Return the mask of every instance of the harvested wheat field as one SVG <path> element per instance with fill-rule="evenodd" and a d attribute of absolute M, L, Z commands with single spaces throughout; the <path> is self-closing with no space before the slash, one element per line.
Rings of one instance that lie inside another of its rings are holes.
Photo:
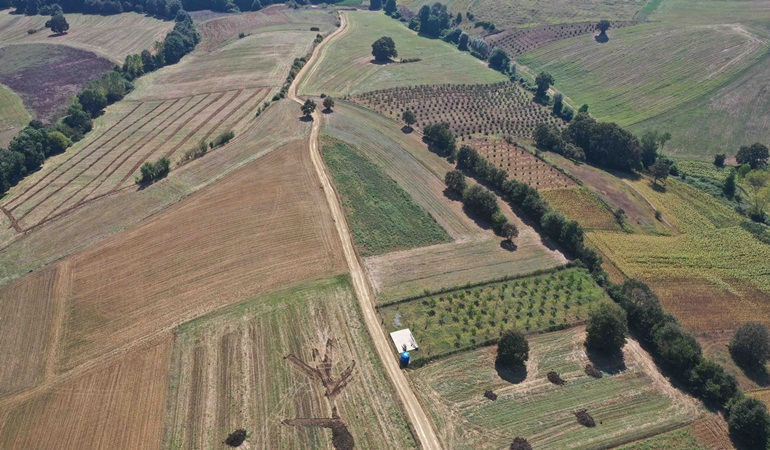
<path fill-rule="evenodd" d="M 71 296 L 68 300 L 60 363 L 62 369 L 71 368 L 125 344 L 168 329 L 225 305 L 235 303 L 289 283 L 341 273 L 344 267 L 335 230 L 304 142 L 295 142 L 249 165 L 213 186 L 191 197 L 141 225 L 91 247 L 71 257 Z"/>
<path fill-rule="evenodd" d="M 105 448 L 157 449 L 161 444 L 163 429 L 163 416 L 168 388 L 168 373 L 172 334 L 168 334 L 127 353 L 115 361 L 70 377 L 51 385 L 15 406 L 8 408 L 3 404 L 4 417 L 0 416 L 0 448 L 9 449 L 23 448 L 34 449 L 71 449 L 75 450 Z"/>
<path fill-rule="evenodd" d="M 332 433 L 350 433 L 337 449 L 363 448 L 382 449 L 413 448 L 415 444 L 380 367 L 369 337 L 361 324 L 362 319 L 347 277 L 341 276 L 299 286 L 253 299 L 184 325 L 176 329 L 166 424 L 165 445 L 169 448 L 217 448 L 228 435 L 237 429 L 246 429 L 248 446 L 253 449 L 302 448 L 332 449 Z M 332 412 L 336 405 L 337 419 Z"/>

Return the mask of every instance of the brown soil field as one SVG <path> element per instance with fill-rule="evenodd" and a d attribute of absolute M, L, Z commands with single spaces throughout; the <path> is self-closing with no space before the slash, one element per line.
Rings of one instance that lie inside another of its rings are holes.
<path fill-rule="evenodd" d="M 71 260 L 72 281 L 63 330 L 60 369 L 71 368 L 124 345 L 168 329 L 225 305 L 231 304 L 289 283 L 335 274 L 344 271 L 344 265 L 333 225 L 304 143 L 295 142 L 247 166 L 213 186 L 185 200 L 141 225 L 91 247 L 73 256 Z"/>
<path fill-rule="evenodd" d="M 557 169 L 526 150 L 514 144 L 510 144 L 505 141 L 475 140 L 467 143 L 492 162 L 507 172 L 512 178 L 525 183 L 539 190 L 564 188 L 576 185 L 576 182 Z"/>
<path fill-rule="evenodd" d="M 0 11 L 0 44 L 20 44 L 41 43 L 63 45 L 74 47 L 96 53 L 117 63 L 122 63 L 126 55 L 138 53 L 145 49 L 151 49 L 154 42 L 160 40 L 173 28 L 173 21 L 164 21 L 136 13 L 124 13 L 110 16 L 74 14 L 67 13 L 66 17 L 71 29 L 64 35 L 54 35 L 43 25 L 50 18 L 42 15 L 30 16 L 12 14 L 10 10 Z M 40 30 L 33 34 L 27 34 L 30 29 Z"/>
<path fill-rule="evenodd" d="M 254 299 L 184 325 L 175 332 L 170 391 L 166 419 L 165 446 L 171 448 L 225 448 L 220 443 L 234 430 L 242 428 L 247 431 L 249 449 L 301 448 L 332 449 L 332 433 L 321 426 L 337 414 L 339 423 L 347 429 L 358 448 L 414 448 L 414 443 L 372 347 L 370 338 L 360 324 L 362 319 L 347 277 L 337 277 L 299 286 Z"/>
<path fill-rule="evenodd" d="M 447 195 L 443 177 L 452 167 L 446 160 L 429 151 L 417 133 L 403 133 L 399 124 L 373 111 L 345 102 L 339 102 L 333 113 L 325 116 L 324 132 L 337 139 L 350 143 L 386 173 L 446 230 L 455 242 L 393 253 L 367 258 L 365 264 L 377 296 L 378 303 L 385 303 L 401 298 L 420 294 L 426 289 L 434 290 L 472 282 L 478 282 L 557 266 L 567 262 L 566 258 L 550 244 L 544 242 L 534 229 L 505 204 L 501 203 L 502 211 L 519 227 L 520 235 L 516 242 L 517 250 L 511 251 L 501 247 L 501 241 L 487 225 L 478 223 L 464 212 L 460 201 Z"/>
<path fill-rule="evenodd" d="M 0 365 L 0 399 L 15 393 L 35 386 L 41 382 L 45 376 L 46 366 L 52 347 L 56 307 L 56 284 L 60 266 L 52 266 L 36 272 L 0 289 L 0 317 L 2 321 L 0 328 L 0 354 L 4 362 Z"/>
<path fill-rule="evenodd" d="M 483 38 L 493 47 L 502 48 L 512 58 L 544 46 L 552 42 L 577 36 L 596 33 L 596 21 L 586 23 L 574 23 L 509 29 Z M 638 24 L 636 22 L 624 21 L 612 21 L 612 29 L 619 28 Z"/>
<path fill-rule="evenodd" d="M 25 107 L 38 119 L 46 123 L 54 122 L 64 115 L 69 97 L 77 94 L 87 82 L 94 80 L 113 68 L 114 63 L 94 53 L 62 45 L 28 44 L 24 45 L 12 45 L 0 48 L 0 58 L 3 62 L 0 72 L 0 82 L 10 88 L 22 98 Z"/>
<path fill-rule="evenodd" d="M 142 347 L 125 354 L 118 360 L 51 385 L 27 400 L 10 408 L 3 407 L 5 415 L 0 414 L 0 448 L 59 449 L 113 448 L 154 449 L 160 448 L 163 430 L 163 416 L 168 388 L 169 357 L 171 348 L 171 333 L 164 336 Z"/>
<path fill-rule="evenodd" d="M 515 83 L 505 82 L 482 85 L 424 85 L 406 88 L 392 88 L 365 93 L 351 98 L 354 102 L 375 110 L 401 123 L 401 115 L 406 110 L 412 110 L 417 116 L 416 126 L 421 128 L 430 123 L 447 122 L 462 141 L 476 137 L 498 136 L 504 138 L 530 138 L 535 127 L 541 122 L 554 123 L 562 123 L 559 119 L 554 118 L 546 108 L 533 102 L 531 93 L 524 90 Z"/>

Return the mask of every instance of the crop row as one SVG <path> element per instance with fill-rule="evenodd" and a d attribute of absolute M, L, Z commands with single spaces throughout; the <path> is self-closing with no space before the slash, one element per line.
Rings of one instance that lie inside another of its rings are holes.
<path fill-rule="evenodd" d="M 448 122 L 455 133 L 463 140 L 478 136 L 497 136 L 507 138 L 529 138 L 537 125 L 542 122 L 559 123 L 558 119 L 554 118 L 547 109 L 533 102 L 530 94 L 513 83 L 503 82 L 483 85 L 426 85 L 404 88 L 394 88 L 370 92 L 353 97 L 354 102 L 373 109 L 399 121 L 404 111 L 411 110 L 416 114 L 418 128 L 436 122 Z"/>

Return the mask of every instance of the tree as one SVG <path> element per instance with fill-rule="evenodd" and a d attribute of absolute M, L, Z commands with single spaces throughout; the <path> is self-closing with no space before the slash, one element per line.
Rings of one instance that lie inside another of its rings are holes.
<path fill-rule="evenodd" d="M 714 163 L 713 163 L 716 167 L 720 168 L 724 167 L 725 162 L 726 158 L 726 153 L 721 153 L 723 154 L 715 154 L 714 159 Z"/>
<path fill-rule="evenodd" d="M 323 101 L 323 105 L 327 111 L 332 111 L 333 106 L 334 108 L 335 103 L 333 98 L 329 96 L 326 96 Z"/>
<path fill-rule="evenodd" d="M 386 14 L 391 15 L 397 11 L 397 5 L 396 0 L 386 0 L 385 4 L 384 5 L 384 10 Z"/>
<path fill-rule="evenodd" d="M 382 0 L 370 0 L 369 10 L 376 11 L 378 11 L 382 9 Z"/>
<path fill-rule="evenodd" d="M 722 189 L 724 194 L 728 199 L 732 199 L 736 192 L 736 169 L 731 169 L 728 174 L 723 184 Z"/>
<path fill-rule="evenodd" d="M 470 39 L 468 34 L 464 32 L 459 36 L 458 48 L 459 50 L 466 51 L 468 50 L 469 39 Z"/>
<path fill-rule="evenodd" d="M 629 279 L 622 284 L 611 289 L 610 293 L 612 297 L 626 312 L 628 316 L 628 323 L 634 329 L 641 340 L 647 343 L 652 343 L 655 330 L 664 323 L 665 314 L 658 298 L 656 294 L 651 290 L 647 284 L 635 279 Z"/>
<path fill-rule="evenodd" d="M 659 133 L 656 131 L 652 131 L 648 130 L 642 135 L 640 140 L 641 146 L 641 157 L 643 168 L 650 168 L 655 163 L 658 156 L 659 138 Z"/>
<path fill-rule="evenodd" d="M 489 58 L 489 66 L 494 69 L 503 73 L 507 72 L 510 66 L 511 60 L 506 52 L 499 48 L 495 48 L 492 52 Z"/>
<path fill-rule="evenodd" d="M 78 96 L 78 101 L 82 106 L 83 110 L 89 113 L 92 118 L 98 116 L 107 104 L 107 99 L 105 93 L 100 89 L 84 89 Z"/>
<path fill-rule="evenodd" d="M 395 44 L 392 38 L 384 36 L 376 40 L 372 45 L 372 54 L 375 58 L 376 61 L 387 61 L 398 56 Z"/>
<path fill-rule="evenodd" d="M 763 449 L 767 446 L 768 438 L 770 435 L 770 416 L 768 413 L 766 405 L 761 401 L 752 397 L 744 397 L 734 403 L 730 409 L 729 414 L 729 428 L 730 432 L 736 439 L 749 446 L 748 448 Z"/>
<path fill-rule="evenodd" d="M 738 388 L 737 381 L 734 376 L 726 372 L 724 368 L 720 365 L 704 359 L 694 368 L 690 376 L 690 384 L 692 385 L 694 393 L 702 398 L 707 404 L 722 408 L 737 392 Z"/>
<path fill-rule="evenodd" d="M 53 33 L 60 34 L 64 34 L 69 30 L 69 25 L 66 19 L 63 14 L 54 15 L 47 23 L 47 26 L 51 29 Z"/>
<path fill-rule="evenodd" d="M 424 127 L 424 135 L 433 145 L 436 149 L 440 150 L 453 159 L 457 151 L 456 146 L 456 137 L 454 133 L 451 129 L 449 123 L 445 122 L 441 122 L 437 123 L 431 123 Z"/>
<path fill-rule="evenodd" d="M 405 123 L 407 127 L 411 129 L 413 124 L 416 123 L 416 116 L 414 112 L 410 110 L 405 110 L 402 115 L 402 119 Z"/>
<path fill-rule="evenodd" d="M 664 132 L 659 134 L 658 138 L 659 146 L 661 150 L 669 140 L 671 140 L 672 136 L 670 132 Z"/>
<path fill-rule="evenodd" d="M 582 104 L 578 110 L 578 113 L 587 113 L 589 108 L 590 107 L 586 104 Z"/>
<path fill-rule="evenodd" d="M 537 86 L 535 97 L 541 99 L 545 98 L 547 92 L 550 86 L 554 84 L 554 80 L 553 76 L 546 72 L 542 72 L 538 74 L 535 81 Z"/>
<path fill-rule="evenodd" d="M 515 329 L 511 329 L 502 333 L 498 343 L 497 356 L 497 361 L 508 366 L 521 366 L 528 360 L 529 346 L 528 342 L 525 336 L 521 331 Z"/>
<path fill-rule="evenodd" d="M 48 142 L 47 151 L 45 151 L 47 157 L 56 154 L 64 152 L 66 149 L 72 145 L 72 141 L 69 138 L 59 131 L 49 131 L 48 134 Z"/>
<path fill-rule="evenodd" d="M 669 322 L 655 330 L 654 336 L 654 342 L 663 363 L 669 367 L 676 371 L 676 375 L 684 379 L 688 376 L 690 372 L 701 360 L 701 347 L 693 336 L 685 331 L 675 322 Z"/>
<path fill-rule="evenodd" d="M 563 105 L 563 95 L 560 93 L 556 93 L 554 96 L 553 113 L 555 116 L 560 117 L 562 113 Z"/>
<path fill-rule="evenodd" d="M 761 168 L 767 165 L 768 158 L 770 157 L 770 153 L 765 145 L 759 143 L 755 143 L 750 146 L 741 146 L 736 156 L 736 161 L 740 164 L 749 164 L 752 169 L 756 169 Z"/>
<path fill-rule="evenodd" d="M 463 201 L 466 207 L 472 212 L 477 214 L 486 221 L 491 222 L 492 216 L 499 211 L 499 206 L 497 202 L 497 197 L 492 192 L 480 185 L 473 185 L 464 191 L 463 196 Z"/>
<path fill-rule="evenodd" d="M 751 215 L 760 217 L 764 215 L 764 209 L 768 199 L 768 192 L 767 187 L 770 182 L 770 173 L 763 171 L 755 170 L 748 173 L 743 179 L 752 200 Z"/>
<path fill-rule="evenodd" d="M 501 235 L 506 238 L 506 242 L 513 243 L 513 240 L 518 237 L 519 231 L 515 224 L 509 221 L 503 225 L 501 229 Z"/>
<path fill-rule="evenodd" d="M 616 353 L 620 351 L 625 344 L 628 331 L 627 318 L 626 313 L 620 306 L 613 302 L 608 302 L 591 310 L 586 328 L 586 346 L 590 348 L 612 353 Z"/>
<path fill-rule="evenodd" d="M 770 360 L 770 333 L 765 325 L 754 322 L 748 322 L 741 326 L 735 333 L 729 345 L 730 354 L 736 363 L 744 367 L 755 368 L 760 368 Z"/>
<path fill-rule="evenodd" d="M 653 182 L 657 185 L 658 181 L 665 181 L 668 176 L 669 172 L 669 166 L 663 160 L 659 159 L 653 165 L 649 167 L 650 174 L 653 178 Z"/>
<path fill-rule="evenodd" d="M 601 35 L 606 35 L 606 31 L 611 27 L 611 24 L 609 20 L 603 19 L 597 23 L 596 28 L 597 29 L 599 30 Z"/>
<path fill-rule="evenodd" d="M 316 105 L 315 101 L 311 100 L 312 99 L 307 99 L 303 105 L 301 106 L 301 110 L 304 116 L 309 117 L 315 110 L 317 105 Z"/>
<path fill-rule="evenodd" d="M 446 173 L 445 178 L 445 182 L 448 188 L 461 196 L 467 187 L 467 182 L 465 177 L 461 171 L 457 170 L 453 170 Z"/>
<path fill-rule="evenodd" d="M 491 50 L 489 44 L 484 40 L 480 38 L 475 38 L 471 41 L 469 46 L 473 54 L 479 58 L 483 60 L 487 59 L 489 55 Z"/>

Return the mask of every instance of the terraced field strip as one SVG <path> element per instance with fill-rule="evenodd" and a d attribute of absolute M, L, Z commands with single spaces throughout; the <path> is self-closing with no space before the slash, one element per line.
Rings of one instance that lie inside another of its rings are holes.
<path fill-rule="evenodd" d="M 506 171 L 512 178 L 525 183 L 539 190 L 564 188 L 576 185 L 576 182 L 557 169 L 531 153 L 522 148 L 518 147 L 514 144 L 510 144 L 505 141 L 481 140 L 475 140 L 467 143 L 496 165 Z"/>
<path fill-rule="evenodd" d="M 562 125 L 562 121 L 553 117 L 548 109 L 532 101 L 531 93 L 525 91 L 517 84 L 507 81 L 493 84 L 462 85 L 458 84 L 428 85 L 385 89 L 365 93 L 351 98 L 354 102 L 375 110 L 400 123 L 403 111 L 410 110 L 416 114 L 417 120 L 416 126 L 422 128 L 430 123 L 447 122 L 462 141 L 474 138 L 493 136 L 504 138 L 530 138 L 536 126 L 542 122 Z"/>
<path fill-rule="evenodd" d="M 589 37 L 578 37 L 557 42 L 521 56 L 517 59 L 534 72 L 546 71 L 554 76 L 557 88 L 570 98 L 572 104 L 589 104 L 593 115 L 602 120 L 618 122 L 621 126 L 628 126 L 673 110 L 687 102 L 704 98 L 741 75 L 744 71 L 763 59 L 767 51 L 768 39 L 739 25 L 690 26 L 674 24 L 650 24 L 616 30 L 607 43 L 596 43 Z"/>
<path fill-rule="evenodd" d="M 622 361 L 592 361 L 586 354 L 584 345 L 585 333 L 581 327 L 567 330 L 529 336 L 530 351 L 526 371 L 515 372 L 495 366 L 495 347 L 487 347 L 441 359 L 415 371 L 410 378 L 435 420 L 448 447 L 454 449 L 499 449 L 508 446 L 515 436 L 525 437 L 534 448 L 557 450 L 571 448 L 608 448 L 680 427 L 690 422 L 703 413 L 698 402 L 673 387 L 658 371 L 650 356 L 632 339 L 625 344 Z M 596 420 L 596 427 L 588 428 L 577 423 L 574 412 L 583 408 Z M 589 377 L 584 370 L 588 363 L 594 363 L 602 373 L 602 378 Z M 565 381 L 564 385 L 551 384 L 545 376 L 553 370 Z M 484 393 L 488 389 L 498 395 L 494 402 L 484 397 Z"/>

